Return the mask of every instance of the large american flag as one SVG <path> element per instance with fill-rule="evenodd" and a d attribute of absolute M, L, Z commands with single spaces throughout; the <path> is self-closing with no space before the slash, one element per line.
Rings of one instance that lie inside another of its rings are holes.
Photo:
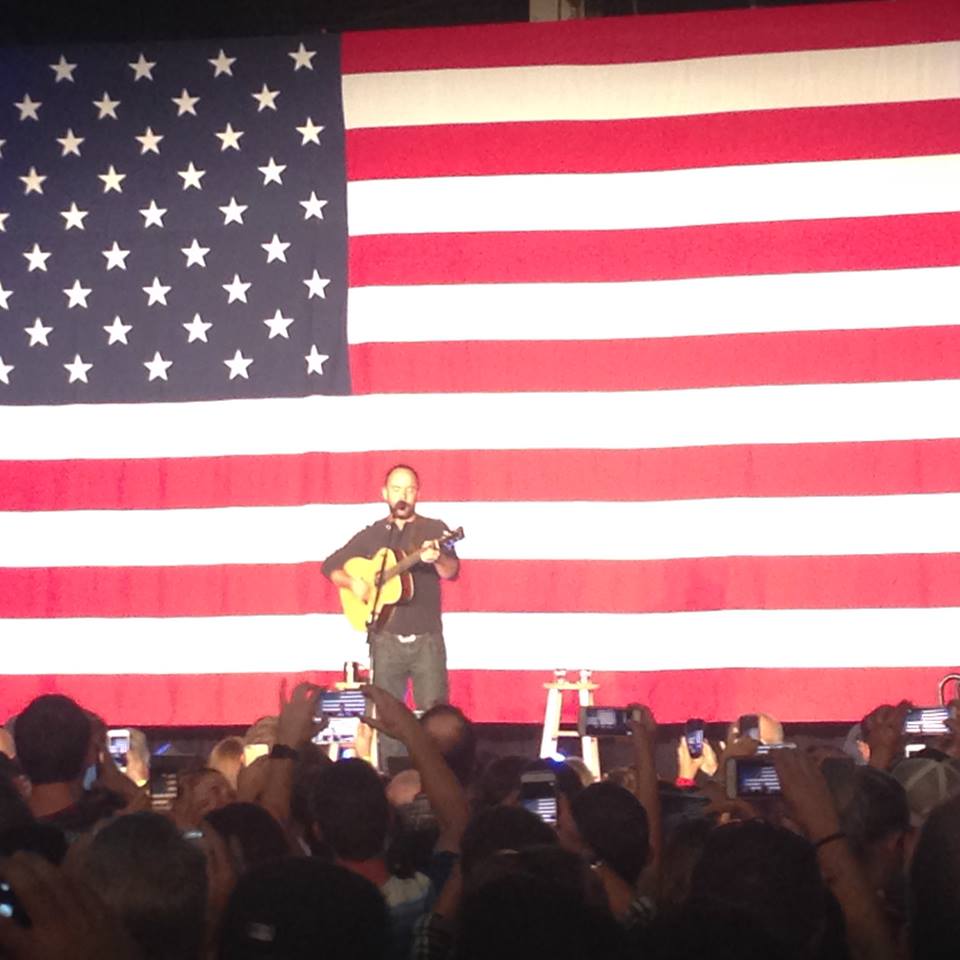
<path fill-rule="evenodd" d="M 604 703 L 646 700 L 664 722 L 766 709 L 787 720 L 845 719 L 900 695 L 931 702 L 938 678 L 960 662 L 960 10 L 958 0 L 894 0 L 767 10 L 269 39 L 2 49 L 0 61 L 0 712 L 11 713 L 40 691 L 67 691 L 117 723 L 242 723 L 274 708 L 279 676 L 325 679 L 363 651 L 319 570 L 320 559 L 377 515 L 381 473 L 398 460 L 420 469 L 424 512 L 466 529 L 461 580 L 444 588 L 453 699 L 480 721 L 537 721 L 553 668 L 592 668 Z"/>

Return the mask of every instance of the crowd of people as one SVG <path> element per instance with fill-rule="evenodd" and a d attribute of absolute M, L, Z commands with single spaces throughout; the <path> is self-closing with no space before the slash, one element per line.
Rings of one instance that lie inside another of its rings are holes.
<path fill-rule="evenodd" d="M 245 960 L 342 956 L 362 960 L 508 960 L 515 958 L 646 960 L 786 958 L 790 960 L 939 960 L 960 949 L 960 730 L 905 758 L 904 705 L 878 707 L 859 724 L 846 746 L 791 744 L 776 720 L 761 716 L 755 739 L 731 724 L 725 739 L 692 754 L 686 736 L 678 738 L 676 776 L 659 777 L 655 764 L 656 724 L 645 707 L 630 708 L 628 764 L 597 780 L 581 762 L 504 755 L 483 762 L 471 721 L 455 707 L 440 704 L 419 718 L 388 691 L 367 687 L 372 727 L 404 745 L 410 765 L 389 778 L 358 756 L 334 761 L 314 742 L 317 689 L 303 684 L 282 699 L 277 716 L 256 722 L 245 737 L 229 737 L 180 778 L 171 809 L 153 810 L 148 780 L 149 750 L 143 737 L 133 735 L 124 772 L 110 757 L 103 722 L 66 696 L 39 696 L 0 732 L 0 957 L 16 960 Z M 775 770 L 776 791 L 747 798 L 731 787 L 729 765 L 758 760 Z M 539 804 L 522 802 L 530 784 L 537 786 Z"/>

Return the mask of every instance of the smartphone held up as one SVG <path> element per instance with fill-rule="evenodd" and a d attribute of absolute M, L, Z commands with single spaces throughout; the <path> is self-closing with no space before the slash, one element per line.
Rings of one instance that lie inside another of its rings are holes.
<path fill-rule="evenodd" d="M 538 770 L 525 773 L 521 776 L 520 791 L 519 797 L 521 806 L 537 816 L 545 823 L 552 826 L 556 826 L 558 815 L 557 786 L 555 774 L 550 771 L 542 771 Z"/>

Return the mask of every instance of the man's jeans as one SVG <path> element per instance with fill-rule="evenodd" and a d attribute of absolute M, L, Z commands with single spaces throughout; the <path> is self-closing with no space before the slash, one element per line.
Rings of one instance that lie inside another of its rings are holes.
<path fill-rule="evenodd" d="M 387 632 L 377 632 L 372 637 L 371 658 L 374 684 L 386 690 L 401 701 L 405 701 L 408 679 L 412 679 L 414 700 L 417 710 L 426 710 L 438 703 L 447 702 L 448 692 L 445 646 L 442 633 L 430 633 L 407 636 L 400 636 Z M 381 769 L 386 770 L 388 756 L 406 756 L 405 748 L 395 739 L 380 735 L 378 752 Z"/>

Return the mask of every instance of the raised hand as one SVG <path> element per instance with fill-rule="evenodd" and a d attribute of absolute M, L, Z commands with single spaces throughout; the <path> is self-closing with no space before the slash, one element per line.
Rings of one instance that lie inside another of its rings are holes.
<path fill-rule="evenodd" d="M 912 705 L 906 701 L 902 701 L 895 707 L 886 704 L 878 707 L 868 715 L 865 721 L 866 728 L 863 733 L 870 750 L 869 765 L 878 769 L 887 770 L 902 756 L 904 745 L 904 737 L 903 728 L 906 715 Z"/>
<path fill-rule="evenodd" d="M 314 731 L 315 723 L 314 719 L 317 699 L 321 691 L 320 687 L 312 683 L 302 682 L 295 687 L 288 701 L 286 697 L 286 681 L 281 685 L 280 702 L 280 709 L 277 733 L 277 743 L 297 748 L 309 741 Z"/>
<path fill-rule="evenodd" d="M 783 795 L 793 814 L 794 819 L 804 830 L 808 838 L 815 843 L 840 831 L 839 818 L 834 801 L 823 775 L 814 757 L 801 750 L 778 750 L 772 752 L 773 761 L 780 782 Z"/>
<path fill-rule="evenodd" d="M 363 717 L 363 722 L 383 733 L 400 741 L 409 747 L 409 741 L 420 733 L 422 729 L 417 719 L 404 703 L 382 688 L 371 685 L 364 685 L 361 690 L 365 697 L 374 705 L 376 716 L 367 715 Z"/>

